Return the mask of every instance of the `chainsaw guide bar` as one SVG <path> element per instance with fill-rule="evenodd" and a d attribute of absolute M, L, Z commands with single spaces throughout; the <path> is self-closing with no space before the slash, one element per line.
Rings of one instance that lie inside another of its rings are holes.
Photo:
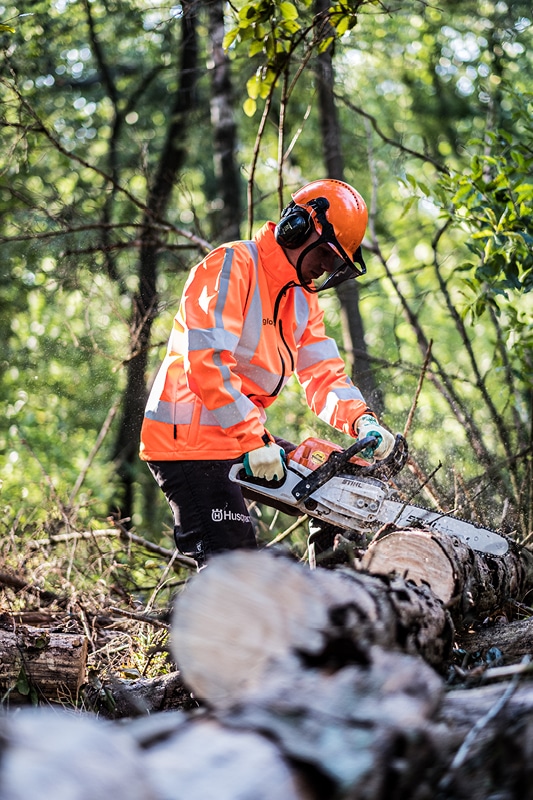
<path fill-rule="evenodd" d="M 494 531 L 448 514 L 397 501 L 397 493 L 387 482 L 406 464 L 408 453 L 405 438 L 398 434 L 393 452 L 387 458 L 372 465 L 355 456 L 369 446 L 376 445 L 376 439 L 370 436 L 357 441 L 345 450 L 334 444 L 317 439 L 308 439 L 288 457 L 286 474 L 283 480 L 270 482 L 248 476 L 240 463 L 234 465 L 229 472 L 230 479 L 241 486 L 247 496 L 291 514 L 300 512 L 347 530 L 362 532 L 374 532 L 383 525 L 392 524 L 402 527 L 428 528 L 464 542 L 476 551 L 497 556 L 503 556 L 509 549 L 508 541 Z"/>

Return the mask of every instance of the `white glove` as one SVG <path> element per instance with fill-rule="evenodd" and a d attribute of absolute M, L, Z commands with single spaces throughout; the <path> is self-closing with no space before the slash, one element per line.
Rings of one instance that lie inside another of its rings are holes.
<path fill-rule="evenodd" d="M 357 439 L 362 439 L 368 436 L 375 436 L 378 440 L 378 444 L 372 453 L 367 453 L 366 449 L 361 455 L 366 458 L 370 456 L 379 460 L 386 458 L 393 450 L 395 443 L 395 437 L 387 430 L 381 426 L 373 416 L 365 414 L 356 421 L 355 426 L 357 433 Z"/>
<path fill-rule="evenodd" d="M 285 452 L 280 446 L 273 442 L 251 451 L 245 455 L 244 462 L 244 466 L 247 474 L 270 481 L 277 480 L 281 480 L 285 474 Z"/>

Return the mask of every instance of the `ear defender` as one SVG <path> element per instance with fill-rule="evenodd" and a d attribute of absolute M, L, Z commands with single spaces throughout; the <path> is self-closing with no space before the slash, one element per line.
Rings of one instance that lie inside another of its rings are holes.
<path fill-rule="evenodd" d="M 277 243 L 289 249 L 294 249 L 303 245 L 315 228 L 311 214 L 306 208 L 291 201 L 287 207 L 283 210 L 280 221 L 277 225 L 274 232 Z M 309 201 L 306 205 L 310 206 L 316 214 L 318 222 L 324 227 L 327 223 L 325 213 L 329 207 L 329 201 L 322 196 Z"/>
<path fill-rule="evenodd" d="M 274 231 L 275 238 L 278 244 L 288 249 L 294 249 L 303 245 L 311 233 L 314 227 L 312 221 L 310 213 L 304 208 L 292 202 L 283 210 L 281 218 Z"/>

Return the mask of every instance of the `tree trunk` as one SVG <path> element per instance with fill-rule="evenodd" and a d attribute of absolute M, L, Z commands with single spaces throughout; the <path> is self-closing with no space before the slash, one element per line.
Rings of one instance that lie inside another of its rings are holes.
<path fill-rule="evenodd" d="M 58 702 L 75 705 L 77 701 L 80 688 L 86 677 L 87 649 L 87 639 L 79 634 L 59 633 L 43 628 L 17 624 L 13 625 L 4 621 L 0 630 L 0 691 L 6 700 L 19 702 L 25 699 L 35 702 L 40 700 Z"/>
<path fill-rule="evenodd" d="M 344 357 L 349 371 L 354 382 L 362 392 L 369 406 L 379 413 L 382 411 L 382 398 L 375 381 L 364 337 L 364 326 L 359 304 L 359 290 L 355 279 L 344 283 L 336 289 L 340 304 L 340 312 L 344 345 Z M 335 78 L 333 64 L 333 44 L 328 49 L 317 56 L 315 69 L 317 76 L 318 104 L 324 161 L 327 177 L 344 181 L 344 162 L 341 143 L 341 132 L 334 92 Z M 315 0 L 315 14 L 322 27 L 321 35 L 327 36 L 330 29 L 328 18 L 329 0 Z"/>
<path fill-rule="evenodd" d="M 211 74 L 211 121 L 213 133 L 214 161 L 216 184 L 216 200 L 220 202 L 220 208 L 215 209 L 212 228 L 212 238 L 218 241 L 230 241 L 238 239 L 240 235 L 241 207 L 241 197 L 239 171 L 235 161 L 236 143 L 236 126 L 234 116 L 229 60 L 223 48 L 224 30 L 224 8 L 222 0 L 206 0 L 208 16 L 210 51 L 212 61 Z"/>
<path fill-rule="evenodd" d="M 520 600 L 533 582 L 533 554 L 509 540 L 509 549 L 505 556 L 493 556 L 475 551 L 458 539 L 433 531 L 414 529 L 394 531 L 379 538 L 368 547 L 359 564 L 360 568 L 375 574 L 400 576 L 409 581 L 428 586 L 450 611 L 457 627 L 465 627 L 474 619 L 481 619 L 502 609 L 510 598 Z"/>
<path fill-rule="evenodd" d="M 353 381 L 362 393 L 369 407 L 378 414 L 383 413 L 383 395 L 375 380 L 371 357 L 367 349 L 364 337 L 364 325 L 359 303 L 359 287 L 356 280 L 349 280 L 337 287 L 336 291 L 339 298 L 341 308 L 340 312 L 344 343 L 344 351 L 343 356 L 346 362 Z"/>
<path fill-rule="evenodd" d="M 184 3 L 181 21 L 182 37 L 178 87 L 172 108 L 168 109 L 168 129 L 155 178 L 149 192 L 140 255 L 138 290 L 133 300 L 133 312 L 130 341 L 130 357 L 127 367 L 127 381 L 124 395 L 122 415 L 113 457 L 116 463 L 122 489 L 120 512 L 123 518 L 131 518 L 133 510 L 134 465 L 138 457 L 138 445 L 146 398 L 146 373 L 152 324 L 157 312 L 157 255 L 159 246 L 158 237 L 152 235 L 151 226 L 154 221 L 163 218 L 173 190 L 178 172 L 185 162 L 187 152 L 185 146 L 187 130 L 190 124 L 190 113 L 195 105 L 195 91 L 197 79 L 197 52 L 196 7 L 194 3 Z"/>

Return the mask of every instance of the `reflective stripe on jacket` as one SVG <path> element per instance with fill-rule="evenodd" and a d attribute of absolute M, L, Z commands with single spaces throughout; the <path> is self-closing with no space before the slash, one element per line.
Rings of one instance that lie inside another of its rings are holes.
<path fill-rule="evenodd" d="M 187 281 L 169 340 L 167 353 L 152 386 L 142 427 L 140 456 L 144 461 L 233 459 L 264 444 L 266 409 L 275 399 L 294 371 L 305 391 L 307 404 L 320 418 L 341 431 L 353 435 L 353 423 L 367 410 L 362 395 L 347 375 L 335 342 L 326 335 L 317 297 L 292 283 L 296 277 L 295 270 L 275 240 L 273 223 L 266 223 L 251 241 L 229 243 L 217 248 L 193 269 Z"/>

